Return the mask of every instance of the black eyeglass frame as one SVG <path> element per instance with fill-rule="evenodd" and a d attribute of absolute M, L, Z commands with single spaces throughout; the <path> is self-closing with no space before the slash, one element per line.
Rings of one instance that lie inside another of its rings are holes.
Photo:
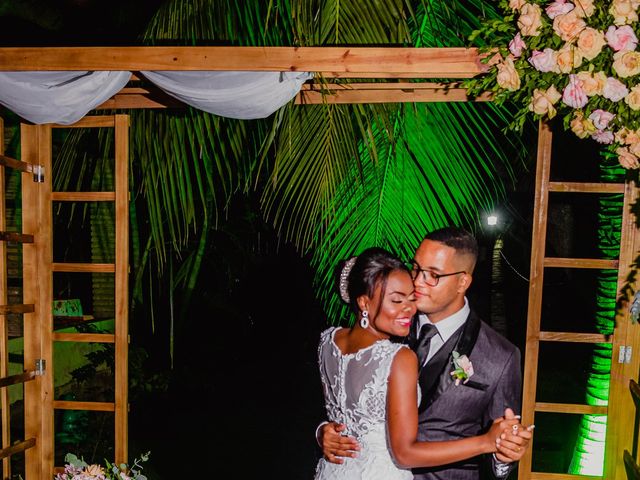
<path fill-rule="evenodd" d="M 427 285 L 432 287 L 436 287 L 439 283 L 440 278 L 447 277 L 459 274 L 466 274 L 466 271 L 460 271 L 449 273 L 444 273 L 442 274 L 434 272 L 430 270 L 423 269 L 415 259 L 410 261 L 410 268 L 411 276 L 414 281 L 418 276 L 419 273 L 422 273 L 422 279 Z M 435 283 L 431 283 L 427 278 L 427 274 L 431 277 Z"/>

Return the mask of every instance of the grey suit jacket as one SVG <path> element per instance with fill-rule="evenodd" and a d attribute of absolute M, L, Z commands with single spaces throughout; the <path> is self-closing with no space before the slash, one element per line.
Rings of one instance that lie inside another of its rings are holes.
<path fill-rule="evenodd" d="M 419 382 L 422 396 L 419 412 L 418 440 L 423 441 L 453 440 L 477 435 L 486 431 L 494 419 L 503 416 L 505 408 L 509 407 L 520 414 L 522 381 L 519 349 L 496 332 L 471 311 L 467 321 L 441 348 L 420 371 Z M 467 461 L 438 467 L 414 469 L 414 480 L 477 480 L 481 478 L 495 478 L 491 469 L 492 456 L 488 455 Z M 451 354 L 454 350 L 469 357 L 473 365 L 474 373 L 466 384 L 455 385 L 450 373 L 454 369 Z M 415 343 L 417 318 L 413 322 L 408 341 L 411 347 Z"/>

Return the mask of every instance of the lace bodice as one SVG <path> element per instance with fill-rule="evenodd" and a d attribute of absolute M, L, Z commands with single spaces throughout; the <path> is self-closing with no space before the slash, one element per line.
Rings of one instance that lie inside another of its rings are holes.
<path fill-rule="evenodd" d="M 320 374 L 324 393 L 328 419 L 346 425 L 345 434 L 355 437 L 359 442 L 361 449 L 356 458 L 345 458 L 343 464 L 333 464 L 322 458 L 318 463 L 314 480 L 412 480 L 411 470 L 399 468 L 394 462 L 387 443 L 386 426 L 386 403 L 388 378 L 393 360 L 398 351 L 406 346 L 393 343 L 388 340 L 381 340 L 353 354 L 343 354 L 335 343 L 334 338 L 337 328 L 333 327 L 322 332 L 318 352 Z"/>
<path fill-rule="evenodd" d="M 388 340 L 381 340 L 368 347 L 351 354 L 343 354 L 335 343 L 334 338 L 338 328 L 332 327 L 322 333 L 318 351 L 318 357 L 328 419 L 347 425 L 345 434 L 360 438 L 374 429 L 384 428 L 386 420 L 386 405 L 387 381 L 394 356 L 404 345 L 393 343 Z"/>

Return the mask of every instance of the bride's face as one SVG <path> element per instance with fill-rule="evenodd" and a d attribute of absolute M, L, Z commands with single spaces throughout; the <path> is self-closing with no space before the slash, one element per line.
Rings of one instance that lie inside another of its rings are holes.
<path fill-rule="evenodd" d="M 416 312 L 414 289 L 413 282 L 409 273 L 401 270 L 395 270 L 388 276 L 384 295 L 380 299 L 382 292 L 382 286 L 378 285 L 375 290 L 372 300 L 372 304 L 373 308 L 371 325 L 373 328 L 386 336 L 398 336 L 402 337 L 408 335 L 412 318 Z M 379 304 L 378 308 L 374 307 Z"/>

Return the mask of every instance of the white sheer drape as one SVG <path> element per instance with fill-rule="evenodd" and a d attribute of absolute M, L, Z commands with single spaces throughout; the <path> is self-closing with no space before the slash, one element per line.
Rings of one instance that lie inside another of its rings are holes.
<path fill-rule="evenodd" d="M 0 72 L 0 104 L 27 120 L 35 124 L 50 123 L 57 123 L 65 125 L 75 123 L 90 111 L 108 99 L 125 86 L 131 77 L 131 72 L 113 71 L 80 72 L 76 71 L 60 72 Z"/>
<path fill-rule="evenodd" d="M 313 75 L 305 72 L 192 71 L 146 71 L 140 73 L 168 94 L 198 109 L 221 116 L 242 119 L 265 118 L 294 98 L 303 83 Z M 23 118 L 35 124 L 56 123 L 66 125 L 74 123 L 122 89 L 130 79 L 132 72 L 114 71 L 74 72 L 0 72 L 0 103 Z"/>
<path fill-rule="evenodd" d="M 262 72 L 240 71 L 141 71 L 143 75 L 167 93 L 185 103 L 201 110 L 221 116 L 242 119 L 266 118 L 297 95 L 303 83 L 313 75 L 305 72 Z"/>

